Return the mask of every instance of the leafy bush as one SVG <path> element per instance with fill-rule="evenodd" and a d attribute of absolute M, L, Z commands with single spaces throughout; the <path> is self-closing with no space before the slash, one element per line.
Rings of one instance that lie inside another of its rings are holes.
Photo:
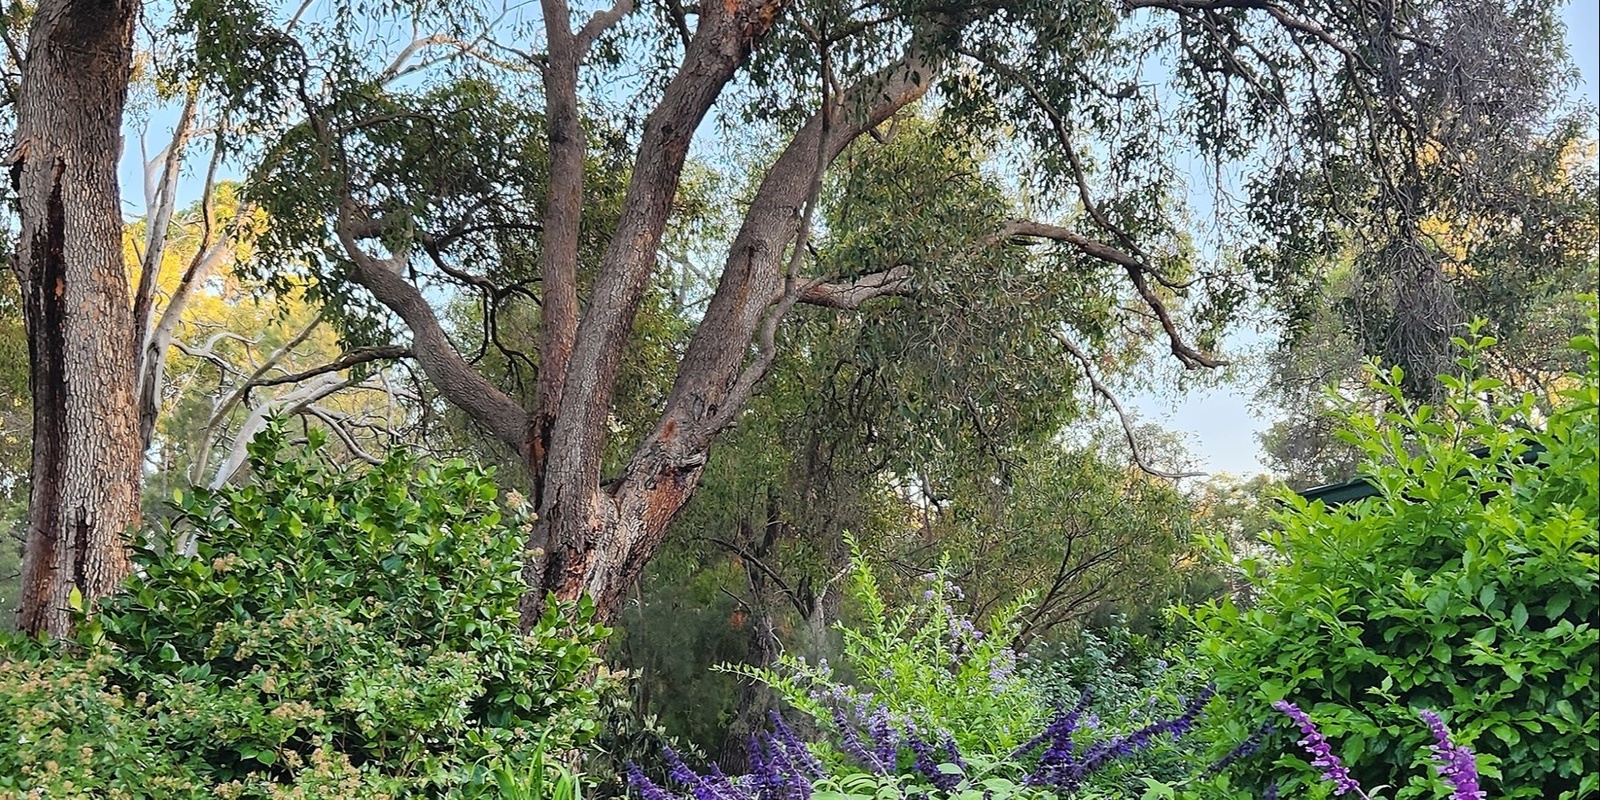
<path fill-rule="evenodd" d="M 1428 735 L 1412 722 L 1418 709 L 1448 709 L 1447 719 L 1461 741 L 1475 749 L 1491 797 L 1588 798 L 1600 791 L 1600 756 L 1594 747 L 1600 614 L 1596 585 L 1600 560 L 1597 397 L 1600 353 L 1592 336 L 1573 341 L 1589 362 L 1587 374 L 1568 376 L 1555 410 L 1541 416 L 1530 399 L 1495 401 L 1500 382 L 1473 374 L 1477 355 L 1491 340 L 1457 341 L 1469 351 L 1462 363 L 1468 377 L 1443 379 L 1449 395 L 1440 408 L 1409 405 L 1401 395 L 1397 371 L 1376 381 L 1394 409 L 1379 418 L 1347 415 L 1348 438 L 1368 454 L 1366 474 L 1380 496 L 1334 508 L 1285 493 L 1279 531 L 1267 535 L 1276 563 L 1251 565 L 1260 600 L 1248 609 L 1226 601 L 1196 608 L 1188 615 L 1201 631 L 1200 662 L 1232 701 L 1234 730 L 1248 729 L 1276 700 L 1297 699 L 1319 718 L 1362 784 L 1396 786 L 1399 798 L 1433 796 L 1412 766 Z"/>
<path fill-rule="evenodd" d="M 23 775 L 10 789 L 46 788 L 35 765 L 52 760 L 79 790 L 98 796 L 184 796 L 178 789 L 156 791 L 120 772 L 98 769 L 90 756 L 80 771 L 54 755 L 63 746 L 81 743 L 84 753 L 126 747 L 189 784 L 224 797 L 320 797 L 451 796 L 530 754 L 567 748 L 591 736 L 595 692 L 582 680 L 596 663 L 592 645 L 606 632 L 589 621 L 591 609 L 550 606 L 528 632 L 519 630 L 521 531 L 503 525 L 490 475 L 460 463 L 421 467 L 399 454 L 360 475 L 329 465 L 316 457 L 286 458 L 282 432 L 273 428 L 251 444 L 252 483 L 177 497 L 175 534 L 193 539 L 193 557 L 179 547 L 138 549 L 135 577 L 78 630 L 91 655 L 82 665 L 63 659 L 10 661 L 1 724 L 21 747 L 0 751 L 0 775 Z M 29 687 L 41 682 L 64 684 L 83 700 L 70 708 Z"/>

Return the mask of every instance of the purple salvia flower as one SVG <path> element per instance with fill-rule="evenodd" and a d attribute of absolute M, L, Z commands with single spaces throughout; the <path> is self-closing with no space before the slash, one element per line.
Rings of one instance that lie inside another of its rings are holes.
<path fill-rule="evenodd" d="M 1358 782 L 1353 779 L 1348 770 L 1333 752 L 1328 741 L 1305 712 L 1292 703 L 1280 700 L 1274 703 L 1273 707 L 1288 716 L 1298 725 L 1305 737 L 1298 741 L 1313 758 L 1311 765 L 1321 770 L 1323 778 L 1334 785 L 1333 792 L 1337 796 L 1353 791 L 1360 797 L 1367 797 Z"/>
<path fill-rule="evenodd" d="M 965 774 L 969 771 L 968 765 L 962 757 L 956 744 L 953 738 L 946 735 L 943 746 L 948 762 L 955 765 Z"/>
<path fill-rule="evenodd" d="M 954 789 L 961 779 L 960 775 L 941 772 L 934 756 L 933 748 L 916 735 L 908 726 L 906 742 L 914 753 L 915 768 L 931 781 L 935 787 L 946 792 Z"/>
<path fill-rule="evenodd" d="M 1184 710 L 1178 717 L 1153 723 L 1128 734 L 1116 737 L 1090 749 L 1081 761 L 1070 770 L 1070 779 L 1066 784 L 1056 783 L 1068 789 L 1074 788 L 1083 777 L 1113 761 L 1130 756 L 1149 747 L 1159 735 L 1167 735 L 1175 739 L 1180 738 L 1193 728 L 1198 717 L 1215 692 L 1214 687 L 1209 685 L 1188 701 Z"/>
<path fill-rule="evenodd" d="M 1068 711 L 1058 712 L 1042 734 L 1023 746 L 1019 753 L 1026 753 L 1045 741 L 1049 743 L 1035 768 L 1025 779 L 1026 784 L 1038 786 L 1054 786 L 1070 790 L 1076 785 L 1072 777 L 1078 768 L 1073 737 L 1080 718 L 1090 702 L 1091 694 L 1087 687 L 1080 696 L 1078 704 Z"/>
<path fill-rule="evenodd" d="M 870 719 L 867 728 L 874 745 L 874 753 L 877 759 L 885 768 L 885 774 L 893 772 L 897 767 L 898 744 L 894 729 L 890 722 L 890 715 L 886 706 L 879 706 Z"/>
<path fill-rule="evenodd" d="M 841 749 L 863 767 L 877 775 L 886 775 L 889 771 L 876 755 L 863 744 L 857 731 L 855 724 L 846 719 L 842 712 L 834 711 L 834 722 L 840 733 Z"/>
<path fill-rule="evenodd" d="M 710 768 L 710 774 L 703 778 L 719 796 L 735 800 L 744 800 L 745 793 L 740 788 L 736 780 L 731 778 L 724 773 L 714 762 Z"/>
<path fill-rule="evenodd" d="M 1270 783 L 1266 791 L 1262 796 L 1261 800 L 1278 800 L 1279 788 L 1277 783 Z"/>
<path fill-rule="evenodd" d="M 630 762 L 627 765 L 628 781 L 640 794 L 643 800 L 679 800 L 672 793 L 655 784 L 647 777 L 636 763 Z"/>
<path fill-rule="evenodd" d="M 1448 730 L 1439 716 L 1430 710 L 1423 710 L 1419 714 L 1430 726 L 1436 740 L 1431 749 L 1441 762 L 1436 769 L 1454 788 L 1453 800 L 1484 800 L 1485 794 L 1478 786 L 1478 775 L 1473 754 L 1467 746 L 1452 743 Z"/>
<path fill-rule="evenodd" d="M 800 775 L 808 781 L 820 779 L 826 773 L 822 764 L 775 710 L 769 713 L 775 732 L 774 736 L 778 743 L 794 762 Z"/>
<path fill-rule="evenodd" d="M 686 765 L 675 751 L 670 747 L 663 750 L 664 759 L 667 763 L 669 777 L 675 782 L 686 787 L 690 787 L 698 782 L 698 776 Z"/>
<path fill-rule="evenodd" d="M 714 785 L 708 783 L 700 776 L 687 767 L 675 753 L 669 749 L 665 751 L 669 767 L 669 774 L 675 782 L 683 785 L 696 800 L 730 800 L 730 798 L 724 798 Z"/>
<path fill-rule="evenodd" d="M 751 753 L 752 766 L 756 771 L 757 800 L 810 800 L 811 792 L 810 780 L 804 777 L 792 756 L 777 739 L 770 735 L 762 735 L 758 741 L 752 742 Z"/>
<path fill-rule="evenodd" d="M 757 797 L 770 797 L 776 794 L 780 780 L 776 772 L 776 767 L 768 757 L 759 739 L 752 735 L 747 739 L 748 765 L 749 773 L 746 777 L 751 786 L 752 794 Z"/>
<path fill-rule="evenodd" d="M 1077 719 L 1089 705 L 1092 696 L 1090 689 L 1086 688 L 1081 693 L 1078 703 L 1070 710 L 1059 709 L 1049 725 L 1039 734 L 1024 743 L 1011 753 L 1007 760 L 1017 761 L 1048 741 L 1054 742 L 1053 736 L 1058 724 L 1068 727 L 1067 733 L 1070 738 L 1070 731 L 1076 726 Z"/>

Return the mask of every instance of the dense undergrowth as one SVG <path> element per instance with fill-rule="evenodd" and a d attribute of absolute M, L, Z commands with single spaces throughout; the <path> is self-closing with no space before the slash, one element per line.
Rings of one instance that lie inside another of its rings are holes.
<path fill-rule="evenodd" d="M 518 626 L 523 511 L 497 505 L 492 476 L 463 464 L 421 465 L 399 455 L 360 473 L 328 465 L 316 452 L 291 453 L 276 429 L 254 443 L 249 483 L 175 498 L 172 530 L 137 553 L 138 571 L 123 593 L 81 618 L 74 642 L 8 641 L 0 671 L 0 797 L 181 798 L 575 797 L 583 785 L 621 792 L 623 777 L 645 800 L 720 800 L 1224 798 L 1354 795 L 1376 798 L 1586 798 L 1599 796 L 1596 573 L 1600 568 L 1596 343 L 1576 340 L 1589 369 L 1568 377 L 1548 410 L 1473 372 L 1484 341 L 1462 342 L 1469 354 L 1441 407 L 1408 405 L 1393 374 L 1375 377 L 1391 402 L 1382 418 L 1346 414 L 1345 434 L 1365 451 L 1376 497 L 1335 508 L 1282 493 L 1265 549 L 1239 558 L 1220 536 L 1215 555 L 1243 570 L 1250 592 L 1173 612 L 1184 634 L 1165 644 L 1094 630 L 1015 653 L 1016 616 L 1028 599 L 974 622 L 955 610 L 960 586 L 946 574 L 928 574 L 914 603 L 887 602 L 868 558 L 858 553 L 849 588 L 856 613 L 832 662 L 784 657 L 773 669 L 727 668 L 771 687 L 786 708 L 750 748 L 750 775 L 730 776 L 653 744 L 630 749 L 618 744 L 637 731 L 609 711 L 595 650 L 605 635 L 585 607 L 551 606 L 527 633 Z"/>

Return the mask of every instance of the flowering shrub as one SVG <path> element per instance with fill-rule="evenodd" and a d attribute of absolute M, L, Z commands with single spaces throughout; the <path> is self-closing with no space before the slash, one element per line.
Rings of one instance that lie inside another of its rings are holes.
<path fill-rule="evenodd" d="M 752 773 L 738 778 L 725 775 L 714 765 L 707 774 L 695 772 L 669 751 L 669 776 L 684 792 L 698 800 L 840 800 L 845 797 L 899 798 L 913 796 L 959 798 L 963 800 L 1066 797 L 1089 798 L 1120 796 L 1086 786 L 1090 776 L 1144 750 L 1160 739 L 1182 737 L 1192 730 L 1210 695 L 1209 689 L 1190 701 L 1179 716 L 1096 741 L 1080 728 L 1086 696 L 1073 708 L 1059 710 L 1041 732 L 1001 758 L 966 757 L 951 738 L 931 739 L 911 725 L 899 730 L 885 723 L 885 715 L 877 714 L 862 728 L 839 719 L 835 747 L 845 756 L 841 762 L 827 764 L 813 750 L 832 750 L 827 746 L 807 746 L 777 714 L 772 718 L 773 730 L 752 742 Z M 646 800 L 678 800 L 679 795 L 654 783 L 635 765 L 630 767 L 630 780 Z M 1145 785 L 1170 790 L 1165 784 L 1150 779 Z"/>
<path fill-rule="evenodd" d="M 216 797 L 454 797 L 489 778 L 490 766 L 508 767 L 543 744 L 561 750 L 590 736 L 595 692 L 581 680 L 596 662 L 592 646 L 605 631 L 589 623 L 589 609 L 550 606 L 529 632 L 519 630 L 521 531 L 503 524 L 489 475 L 459 463 L 421 467 L 400 455 L 358 475 L 329 465 L 316 457 L 285 458 L 283 434 L 274 427 L 251 445 L 252 483 L 179 497 L 175 534 L 194 537 L 194 557 L 170 548 L 141 548 L 128 587 L 78 627 L 89 660 L 76 663 L 67 652 L 15 654 L 0 673 L 15 685 L 0 687 L 0 728 L 17 747 L 0 746 L 0 771 L 17 791 L 44 788 L 55 798 L 68 784 L 90 796 L 184 797 L 183 790 L 147 788 L 145 769 Z M 111 768 L 59 758 L 60 742 L 103 753 L 127 752 L 126 765 Z M 66 707 L 41 691 L 27 691 L 36 674 L 72 687 L 83 703 Z"/>
<path fill-rule="evenodd" d="M 1132 730 L 1158 721 L 1170 705 L 1169 696 L 1192 688 L 1200 677 L 1174 668 L 1152 642 L 1119 626 L 1102 629 L 1082 629 L 1063 639 L 1033 645 L 1022 658 L 1020 669 L 1026 681 L 1040 691 L 1051 705 L 1072 705 L 1087 690 L 1090 699 L 1079 722 L 1088 734 L 1103 730 Z M 1190 736 L 1181 741 L 1162 740 L 1119 761 L 1117 768 L 1091 776 L 1090 785 L 1108 791 L 1137 792 L 1149 778 L 1174 784 L 1190 776 L 1199 757 L 1195 751 L 1203 746 Z M 1178 707 L 1184 706 L 1187 699 L 1172 697 Z M 1232 760 L 1246 757 L 1243 749 Z"/>
<path fill-rule="evenodd" d="M 1476 354 L 1492 342 L 1458 340 L 1469 352 L 1462 364 L 1468 378 L 1442 378 L 1449 394 L 1440 408 L 1408 405 L 1398 389 L 1398 373 L 1378 377 L 1392 409 L 1380 419 L 1347 415 L 1347 436 L 1369 454 L 1366 473 L 1380 496 L 1334 508 L 1285 494 L 1280 531 L 1266 537 L 1277 556 L 1274 564 L 1247 564 L 1260 596 L 1253 608 L 1222 601 L 1188 613 L 1201 632 L 1198 663 L 1234 701 L 1225 723 L 1240 731 L 1258 723 L 1268 704 L 1294 697 L 1322 720 L 1328 739 L 1336 742 L 1353 781 L 1396 787 L 1397 798 L 1431 797 L 1432 789 L 1413 767 L 1429 737 L 1411 721 L 1416 708 L 1450 708 L 1460 742 L 1477 751 L 1483 790 L 1498 798 L 1582 798 L 1600 793 L 1600 756 L 1592 738 L 1600 723 L 1596 681 L 1600 668 L 1600 487 L 1600 417 L 1597 413 L 1600 353 L 1592 336 L 1572 343 L 1589 361 L 1585 375 L 1567 375 L 1554 410 L 1540 414 L 1530 398 L 1496 399 L 1500 382 L 1475 375 Z M 1258 769 L 1242 782 L 1261 790 L 1269 778 Z"/>
<path fill-rule="evenodd" d="M 1130 782 L 1141 786 L 1161 785 L 1140 768 L 1136 757 L 1189 734 L 1212 696 L 1210 687 L 1182 700 L 1175 716 L 1160 718 L 1146 705 L 1121 728 L 1098 723 L 1088 711 L 1096 699 L 1091 691 L 1080 690 L 1070 706 L 1054 708 L 1020 675 L 1010 644 L 1017 607 L 1000 614 L 982 631 L 954 610 L 950 601 L 959 590 L 938 575 L 927 575 L 922 602 L 890 613 L 870 569 L 857 552 L 853 566 L 852 599 L 862 607 L 860 627 L 841 626 L 844 643 L 839 672 L 855 678 L 847 684 L 828 666 L 785 657 L 774 671 L 730 668 L 768 683 L 824 737 L 807 744 L 779 716 L 772 719 L 772 731 L 752 742 L 751 775 L 729 777 L 714 767 L 705 775 L 694 771 L 668 752 L 670 783 L 699 800 L 831 800 L 859 796 L 897 797 L 915 794 L 970 798 L 1121 796 L 1103 791 L 1126 782 L 1095 783 L 1096 778 L 1125 771 Z M 630 771 L 631 781 L 648 800 L 669 800 L 674 792 L 650 780 L 636 764 Z"/>

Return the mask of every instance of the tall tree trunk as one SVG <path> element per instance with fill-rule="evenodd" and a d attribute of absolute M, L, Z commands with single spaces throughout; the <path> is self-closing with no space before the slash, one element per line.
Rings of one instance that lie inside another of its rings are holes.
<path fill-rule="evenodd" d="M 31 25 L 17 106 L 17 134 L 10 175 L 19 197 L 21 227 L 16 265 L 22 291 L 29 343 L 31 392 L 34 410 L 32 479 L 18 626 L 25 632 L 62 636 L 70 631 L 68 600 L 76 589 L 88 603 L 113 591 L 130 570 L 124 534 L 137 523 L 140 444 L 133 392 L 134 321 L 122 247 L 117 174 L 124 104 L 130 75 L 133 24 L 138 0 L 41 0 Z"/>

